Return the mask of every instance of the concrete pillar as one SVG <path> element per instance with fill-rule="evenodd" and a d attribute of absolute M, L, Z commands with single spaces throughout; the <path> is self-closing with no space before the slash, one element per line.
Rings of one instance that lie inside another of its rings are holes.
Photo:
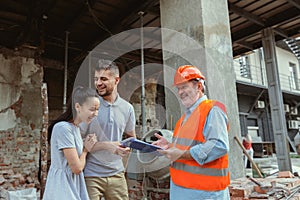
<path fill-rule="evenodd" d="M 232 179 L 238 178 L 244 176 L 244 169 L 242 159 L 242 152 L 240 148 L 233 138 L 235 136 L 240 137 L 240 130 L 236 89 L 235 76 L 233 65 L 231 40 L 228 9 L 226 0 L 191 0 L 187 1 L 175 0 L 160 0 L 163 56 L 164 64 L 164 77 L 166 89 L 165 91 L 166 95 L 167 123 L 168 129 L 173 129 L 176 122 L 184 111 L 179 105 L 179 100 L 175 97 L 176 93 L 175 88 L 172 86 L 174 73 L 178 66 L 184 64 L 191 64 L 197 66 L 206 77 L 206 83 L 208 91 L 208 97 L 223 102 L 226 106 L 230 123 L 230 128 L 229 133 L 230 143 L 229 166 Z"/>

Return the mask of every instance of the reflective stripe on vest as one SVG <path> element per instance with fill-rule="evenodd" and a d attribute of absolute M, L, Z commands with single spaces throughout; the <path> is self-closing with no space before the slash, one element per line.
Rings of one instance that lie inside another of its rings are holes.
<path fill-rule="evenodd" d="M 188 147 L 194 146 L 201 143 L 201 142 L 193 140 L 192 140 L 185 138 L 174 138 L 172 139 L 173 143 L 176 141 L 176 145 L 179 145 L 177 144 L 185 146 L 190 146 Z"/>
<path fill-rule="evenodd" d="M 177 160 L 171 165 L 170 170 L 171 177 L 173 182 L 177 185 L 182 187 L 200 190 L 213 191 L 223 190 L 229 185 L 230 181 L 230 177 L 228 167 L 228 154 L 227 154 L 215 160 L 200 166 L 195 160 L 182 160 L 184 159 Z M 183 115 L 178 121 L 175 128 L 173 138 L 173 145 L 177 148 L 184 150 L 189 150 L 191 147 L 201 143 L 206 143 L 203 133 L 204 125 L 205 125 L 208 114 L 213 106 L 217 106 L 221 109 L 226 113 L 225 106 L 221 103 L 216 101 L 210 100 L 206 100 L 201 102 L 197 108 L 193 112 L 187 120 L 182 124 L 184 117 Z M 229 127 L 227 124 L 227 130 Z"/>
<path fill-rule="evenodd" d="M 172 165 L 172 167 L 178 170 L 182 170 L 193 174 L 200 174 L 208 176 L 226 176 L 228 173 L 228 168 L 222 169 L 209 168 L 205 168 L 198 166 L 191 166 L 178 162 L 174 162 Z"/>

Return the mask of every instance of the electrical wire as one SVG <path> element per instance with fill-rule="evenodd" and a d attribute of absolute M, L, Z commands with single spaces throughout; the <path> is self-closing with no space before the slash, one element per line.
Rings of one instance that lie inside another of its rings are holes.
<path fill-rule="evenodd" d="M 89 2 L 89 0 L 86 0 L 86 4 L 88 8 L 88 10 L 97 26 L 106 32 L 111 36 L 112 36 L 114 36 L 113 35 L 113 34 L 101 20 L 97 17 L 92 8 Z M 118 47 L 115 40 L 114 41 L 113 37 L 112 38 L 112 40 L 113 44 L 119 53 L 120 53 L 120 48 L 118 48 Z M 128 68 L 127 62 L 121 57 L 119 59 L 121 60 L 122 64 L 126 66 Z"/>
<path fill-rule="evenodd" d="M 89 12 L 91 15 L 95 23 L 102 29 L 108 33 L 112 36 L 113 35 L 111 31 L 107 28 L 105 24 L 99 19 L 98 18 L 95 14 L 89 3 L 89 1 L 87 0 L 86 2 Z"/>

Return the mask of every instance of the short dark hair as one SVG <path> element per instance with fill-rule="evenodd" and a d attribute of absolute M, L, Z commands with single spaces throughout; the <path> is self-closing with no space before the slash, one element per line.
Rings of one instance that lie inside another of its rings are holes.
<path fill-rule="evenodd" d="M 118 76 L 119 76 L 119 69 L 115 62 L 109 60 L 101 59 L 100 59 L 97 64 L 95 68 L 95 71 L 107 70 L 111 71 L 113 75 Z"/>

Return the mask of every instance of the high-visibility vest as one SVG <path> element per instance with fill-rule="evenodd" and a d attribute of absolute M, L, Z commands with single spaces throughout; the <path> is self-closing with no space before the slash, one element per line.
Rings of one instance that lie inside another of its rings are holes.
<path fill-rule="evenodd" d="M 211 191 L 215 191 L 224 190 L 230 183 L 230 177 L 228 167 L 228 154 L 227 154 L 211 162 L 200 165 L 193 159 L 189 160 L 180 159 L 173 162 L 170 168 L 170 173 L 172 180 L 176 185 L 187 188 L 201 190 Z M 173 138 L 173 145 L 177 148 L 184 150 L 189 150 L 191 147 L 200 143 L 204 143 L 205 139 L 203 135 L 203 129 L 209 112 L 213 106 L 219 106 L 226 114 L 225 106 L 221 103 L 216 101 L 210 100 L 205 100 L 199 104 L 199 105 L 193 112 L 190 116 L 187 121 L 182 124 L 184 117 L 183 115 L 178 121 L 175 128 Z"/>

